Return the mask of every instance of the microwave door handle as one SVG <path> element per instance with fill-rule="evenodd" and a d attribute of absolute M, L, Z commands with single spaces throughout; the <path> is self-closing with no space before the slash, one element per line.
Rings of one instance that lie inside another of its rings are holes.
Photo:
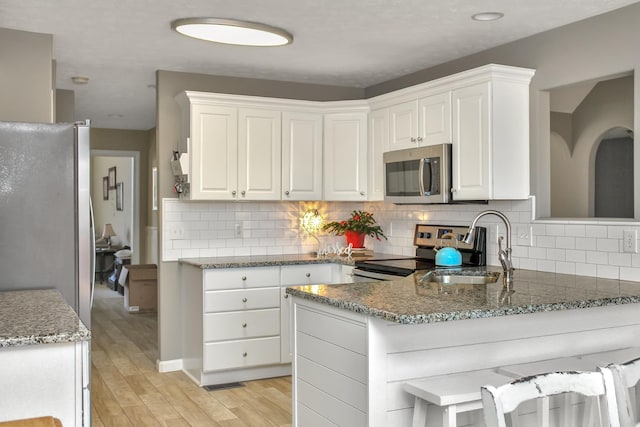
<path fill-rule="evenodd" d="M 424 196 L 425 192 L 424 183 L 424 164 L 426 160 L 427 159 L 420 159 L 419 168 L 419 186 L 420 196 Z"/>

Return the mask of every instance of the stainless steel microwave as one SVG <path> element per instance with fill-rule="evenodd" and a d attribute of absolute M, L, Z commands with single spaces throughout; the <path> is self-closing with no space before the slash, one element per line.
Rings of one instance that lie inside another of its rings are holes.
<path fill-rule="evenodd" d="M 387 152 L 383 153 L 384 200 L 396 204 L 442 204 L 451 202 L 451 144 L 440 144 L 430 146 Z"/>

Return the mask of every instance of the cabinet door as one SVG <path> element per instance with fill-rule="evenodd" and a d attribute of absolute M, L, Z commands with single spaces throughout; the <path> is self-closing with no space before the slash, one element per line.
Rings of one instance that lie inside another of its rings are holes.
<path fill-rule="evenodd" d="M 281 113 L 277 111 L 245 108 L 239 108 L 238 153 L 238 200 L 280 200 L 281 178 Z"/>
<path fill-rule="evenodd" d="M 237 132 L 238 120 L 237 109 L 228 107 L 193 104 L 191 113 L 192 117 L 191 127 L 191 178 L 190 198 L 194 200 L 231 200 L 235 198 L 237 187 L 237 145 L 238 137 Z"/>
<path fill-rule="evenodd" d="M 417 105 L 416 101 L 410 101 L 401 104 L 395 105 L 389 108 L 389 126 L 390 130 L 389 145 L 389 150 L 392 151 L 417 147 L 419 142 L 417 139 L 418 135 L 418 122 Z"/>
<path fill-rule="evenodd" d="M 369 116 L 369 124 L 368 135 L 369 139 L 368 154 L 368 201 L 382 201 L 384 197 L 383 178 L 383 153 L 389 150 L 389 113 L 388 109 L 383 109 L 372 111 Z"/>
<path fill-rule="evenodd" d="M 491 199 L 491 180 L 490 139 L 491 135 L 489 105 L 490 100 L 489 95 L 490 83 L 486 82 L 452 91 L 453 121 L 452 162 L 453 200 L 484 200 Z"/>
<path fill-rule="evenodd" d="M 325 115 L 324 122 L 324 199 L 330 201 L 365 201 L 367 197 L 367 139 L 366 135 L 367 113 L 338 113 Z"/>
<path fill-rule="evenodd" d="M 298 113 L 284 112 L 282 116 L 283 127 L 282 144 L 282 200 L 322 200 L 322 115 L 311 113 Z"/>
<path fill-rule="evenodd" d="M 292 300 L 288 294 L 286 294 L 286 287 L 281 287 L 280 323 L 281 327 L 280 333 L 281 355 L 280 363 L 291 363 L 293 358 L 293 343 L 292 339 L 293 329 L 293 325 L 291 321 L 292 305 Z"/>
<path fill-rule="evenodd" d="M 421 138 L 420 145 L 432 145 L 451 142 L 451 92 L 444 93 L 430 96 L 423 98 L 418 101 L 418 121 L 419 125 L 418 138 Z"/>

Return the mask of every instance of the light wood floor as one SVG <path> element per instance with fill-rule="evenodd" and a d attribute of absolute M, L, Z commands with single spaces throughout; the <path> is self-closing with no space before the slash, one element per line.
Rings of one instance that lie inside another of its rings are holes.
<path fill-rule="evenodd" d="M 92 369 L 91 406 L 93 427 L 112 426 L 116 427 L 133 426 L 217 426 L 230 427 L 291 426 L 291 377 L 246 382 L 244 387 L 225 390 L 207 391 L 197 386 L 183 372 L 159 373 L 154 369 L 157 356 L 157 323 L 155 314 L 128 314 L 123 307 L 123 297 L 103 285 L 97 285 L 96 297 L 92 314 Z"/>

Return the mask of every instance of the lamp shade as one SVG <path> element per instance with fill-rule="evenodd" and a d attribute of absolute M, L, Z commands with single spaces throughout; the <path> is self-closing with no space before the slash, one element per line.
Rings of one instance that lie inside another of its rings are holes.
<path fill-rule="evenodd" d="M 112 224 L 108 223 L 104 225 L 102 234 L 102 238 L 109 238 L 115 236 L 116 236 L 116 234 L 112 226 Z"/>

